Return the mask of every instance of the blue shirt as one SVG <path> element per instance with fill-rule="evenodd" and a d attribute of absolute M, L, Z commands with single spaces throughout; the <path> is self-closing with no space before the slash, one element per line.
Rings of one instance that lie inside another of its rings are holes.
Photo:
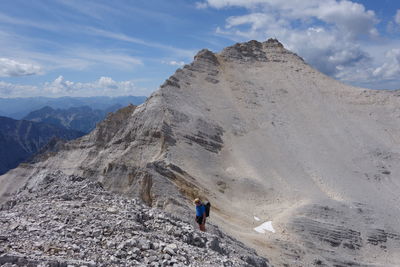
<path fill-rule="evenodd" d="M 205 206 L 203 204 L 199 206 L 196 206 L 196 216 L 203 216 L 206 210 Z"/>

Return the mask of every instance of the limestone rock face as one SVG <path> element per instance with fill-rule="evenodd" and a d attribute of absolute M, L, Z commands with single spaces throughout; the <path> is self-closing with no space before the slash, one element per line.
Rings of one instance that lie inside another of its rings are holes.
<path fill-rule="evenodd" d="M 277 40 L 271 39 L 265 42 L 252 41 L 231 46 L 219 53 L 203 50 L 196 55 L 193 63 L 177 70 L 145 103 L 135 108 L 127 108 L 110 116 L 88 135 L 65 145 L 59 150 L 32 165 L 24 165 L 0 177 L 0 193 L 3 198 L 22 187 L 35 189 L 46 174 L 56 170 L 68 175 L 75 175 L 99 182 L 108 190 L 139 197 L 149 205 L 166 209 L 180 215 L 191 216 L 188 212 L 191 198 L 201 196 L 211 201 L 213 207 L 211 221 L 227 232 L 255 249 L 276 265 L 302 266 L 323 265 L 331 266 L 366 265 L 400 266 L 400 212 L 398 203 L 400 192 L 400 165 L 396 164 L 400 158 L 400 93 L 396 91 L 376 91 L 347 86 L 316 71 L 295 54 L 287 50 Z M 257 233 L 254 228 L 270 220 L 275 232 Z"/>

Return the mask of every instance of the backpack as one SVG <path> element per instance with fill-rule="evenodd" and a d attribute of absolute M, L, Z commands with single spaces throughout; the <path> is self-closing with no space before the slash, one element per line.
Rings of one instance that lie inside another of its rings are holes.
<path fill-rule="evenodd" d="M 206 203 L 205 201 L 205 205 L 204 203 L 205 209 L 206 217 L 209 217 L 211 205 L 209 201 L 207 201 Z"/>

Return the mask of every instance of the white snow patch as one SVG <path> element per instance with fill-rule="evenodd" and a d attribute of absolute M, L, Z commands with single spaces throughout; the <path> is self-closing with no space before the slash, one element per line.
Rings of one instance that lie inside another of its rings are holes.
<path fill-rule="evenodd" d="M 265 231 L 269 231 L 275 233 L 275 231 L 272 225 L 272 221 L 269 221 L 265 222 L 259 226 L 254 228 L 254 230 L 258 232 L 263 234 L 267 232 Z"/>
<path fill-rule="evenodd" d="M 259 221 L 260 221 L 260 218 L 259 218 L 255 216 L 254 215 L 254 220 Z"/>

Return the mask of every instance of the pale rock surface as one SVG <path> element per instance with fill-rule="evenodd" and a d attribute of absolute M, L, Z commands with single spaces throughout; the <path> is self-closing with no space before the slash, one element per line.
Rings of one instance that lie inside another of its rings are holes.
<path fill-rule="evenodd" d="M 67 175 L 76 175 L 100 182 L 106 189 L 143 199 L 147 204 L 190 217 L 191 199 L 200 195 L 212 202 L 212 221 L 222 229 L 255 249 L 277 266 L 400 266 L 400 164 L 400 93 L 396 91 L 377 91 L 347 86 L 320 73 L 309 66 L 298 56 L 285 49 L 278 41 L 271 39 L 265 42 L 252 41 L 228 47 L 218 54 L 203 49 L 196 56 L 194 62 L 178 70 L 143 104 L 136 108 L 128 107 L 110 116 L 88 135 L 65 145 L 56 153 L 45 155 L 33 165 L 24 165 L 0 177 L 0 194 L 4 201 L 12 193 L 23 187 L 33 190 L 51 172 L 58 170 Z M 255 233 L 254 213 L 263 221 L 272 221 L 276 233 Z"/>

